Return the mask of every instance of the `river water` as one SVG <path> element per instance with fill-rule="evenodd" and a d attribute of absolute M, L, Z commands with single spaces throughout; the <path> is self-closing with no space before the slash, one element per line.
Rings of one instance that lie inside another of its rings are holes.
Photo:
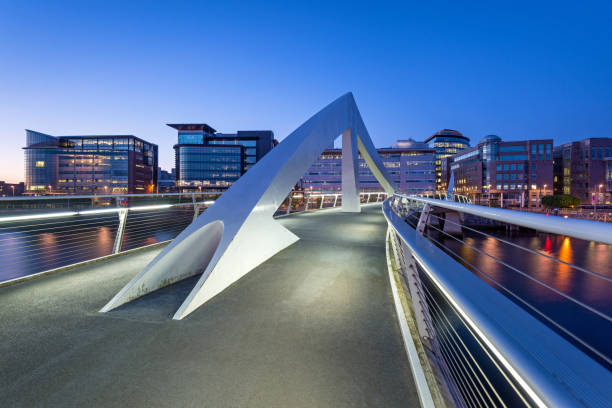
<path fill-rule="evenodd" d="M 612 246 L 568 237 L 530 231 L 487 231 L 487 233 L 534 251 L 535 253 L 528 252 L 494 238 L 464 230 L 462 242 L 440 233 L 431 234 L 451 251 L 457 259 L 488 283 L 557 331 L 562 332 L 499 286 L 502 285 L 547 316 L 610 358 L 612 358 L 612 323 L 579 305 L 576 301 L 581 302 L 608 316 L 612 316 Z M 573 264 L 604 277 L 595 276 L 567 264 Z M 572 300 L 554 292 L 551 288 L 568 295 Z M 567 263 L 560 263 L 542 255 L 546 255 Z M 502 263 L 490 257 L 498 258 Z"/>
<path fill-rule="evenodd" d="M 111 254 L 114 244 L 119 223 L 117 214 L 98 214 L 94 216 L 84 216 L 80 215 L 42 220 L 32 220 L 19 222 L 5 223 L 0 226 L 0 282 L 76 263 Z M 178 235 L 193 219 L 193 212 L 192 208 L 175 207 L 161 210 L 129 212 L 121 249 L 123 251 L 172 239 Z"/>

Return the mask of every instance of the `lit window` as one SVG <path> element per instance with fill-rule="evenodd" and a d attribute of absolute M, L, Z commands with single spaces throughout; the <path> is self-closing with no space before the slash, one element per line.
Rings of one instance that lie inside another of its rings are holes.
<path fill-rule="evenodd" d="M 35 166 L 38 167 L 43 167 L 45 166 L 45 162 L 43 161 L 36 161 Z"/>

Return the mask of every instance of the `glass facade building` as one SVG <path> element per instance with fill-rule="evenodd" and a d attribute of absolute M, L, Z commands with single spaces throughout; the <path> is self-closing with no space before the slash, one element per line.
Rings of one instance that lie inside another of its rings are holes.
<path fill-rule="evenodd" d="M 442 177 L 443 168 L 443 164 L 447 165 L 448 161 L 443 163 L 444 159 L 454 155 L 469 147 L 470 142 L 469 138 L 463 136 L 461 132 L 449 129 L 442 129 L 431 136 L 424 141 L 426 143 L 431 143 L 435 151 L 436 191 L 446 192 L 448 180 Z"/>
<path fill-rule="evenodd" d="M 105 194 L 152 193 L 157 191 L 158 146 L 131 135 L 53 136 L 26 129 L 25 165 L 26 192 L 30 194 L 44 193 L 49 194 Z"/>
<path fill-rule="evenodd" d="M 433 193 L 435 184 L 434 150 L 428 147 L 425 143 L 412 140 L 399 140 L 392 147 L 377 149 L 385 167 L 401 192 L 410 194 Z M 322 154 L 313 164 L 297 185 L 300 188 L 313 193 L 332 193 L 341 192 L 341 171 L 342 149 L 327 149 Z M 359 179 L 361 192 L 379 192 L 383 190 L 364 160 L 359 156 Z"/>
<path fill-rule="evenodd" d="M 178 142 L 175 146 L 176 184 L 180 190 L 198 189 L 215 190 L 222 190 L 227 188 L 267 153 L 274 145 L 273 131 L 239 131 L 235 134 L 219 133 L 207 124 L 167 124 L 178 131 Z"/>
<path fill-rule="evenodd" d="M 197 145 L 188 144 L 175 147 L 177 158 L 176 168 L 178 169 L 177 176 L 181 187 L 197 186 L 208 187 L 214 186 L 223 187 L 227 187 L 237 180 L 242 175 L 243 161 L 243 148 L 240 146 L 219 146 Z"/>

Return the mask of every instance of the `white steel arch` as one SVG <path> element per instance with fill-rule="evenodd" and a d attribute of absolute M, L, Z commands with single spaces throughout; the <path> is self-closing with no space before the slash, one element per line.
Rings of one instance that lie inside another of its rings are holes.
<path fill-rule="evenodd" d="M 181 233 L 100 310 L 105 312 L 162 287 L 202 272 L 202 276 L 175 314 L 173 319 L 182 319 L 200 306 L 272 256 L 300 239 L 273 219 L 273 215 L 296 183 L 320 155 L 341 133 L 343 154 L 342 165 L 342 211 L 360 212 L 358 156 L 359 152 L 380 184 L 388 194 L 393 194 L 397 188 L 389 176 L 371 140 L 351 92 L 337 99 L 313 116 L 283 140 L 237 181 L 210 207 Z"/>

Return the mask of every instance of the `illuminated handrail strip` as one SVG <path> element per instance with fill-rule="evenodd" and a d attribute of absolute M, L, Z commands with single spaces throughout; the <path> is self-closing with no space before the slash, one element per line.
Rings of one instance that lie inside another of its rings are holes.
<path fill-rule="evenodd" d="M 607 363 L 612 365 L 612 360 L 582 338 L 578 336 L 551 318 L 539 309 L 502 283 L 496 278 L 481 268 L 477 267 L 474 263 L 454 251 L 453 255 L 463 263 L 484 276 L 497 287 L 524 306 L 571 338 Z M 483 251 L 460 239 L 439 229 L 428 225 L 438 232 L 462 243 L 483 255 L 490 258 L 511 270 L 519 271 L 516 268 Z M 532 277 L 525 277 L 531 280 L 549 290 L 551 290 L 572 303 L 577 303 L 581 307 L 582 302 L 563 292 L 557 290 Z M 428 234 L 424 234 L 427 238 L 441 247 L 444 247 L 444 243 Z M 586 310 L 596 314 L 605 319 L 610 321 L 610 317 L 606 315 L 601 316 L 602 312 L 589 310 L 592 308 L 587 307 Z M 519 272 L 524 275 L 524 270 Z"/>
<path fill-rule="evenodd" d="M 0 217 L 0 223 L 31 220 L 67 217 L 78 215 L 88 215 L 110 213 L 117 213 L 124 210 L 133 211 L 139 211 L 154 210 L 180 206 L 193 206 L 193 202 L 185 203 L 163 204 L 145 206 L 125 207 L 105 208 L 101 209 L 81 210 L 67 211 L 48 213 L 44 213 L 28 215 L 10 216 Z M 197 202 L 196 204 L 209 204 L 214 203 L 214 201 Z"/>
<path fill-rule="evenodd" d="M 189 197 L 203 195 L 221 195 L 223 192 L 201 192 L 170 193 L 166 193 L 118 194 L 73 195 L 52 195 L 30 196 L 18 196 L 0 197 L 0 203 L 6 201 L 25 201 L 54 200 L 88 199 L 111 198 L 126 198 L 145 197 L 149 198 L 170 197 Z"/>
<path fill-rule="evenodd" d="M 169 208 L 184 208 L 203 211 L 202 206 L 209 206 L 214 204 L 215 200 L 196 201 L 192 200 L 179 203 L 169 203 L 128 207 L 121 207 L 91 208 L 79 210 L 50 212 L 25 215 L 0 217 L 0 231 L 6 230 L 11 232 L 0 232 L 0 243 L 8 241 L 13 233 L 12 229 L 18 227 L 21 233 L 34 232 L 35 236 L 19 241 L 20 249 L 27 255 L 40 251 L 40 246 L 36 237 L 51 230 L 66 229 L 65 225 L 76 228 L 83 226 L 93 227 L 106 224 L 108 219 L 104 214 L 119 214 L 119 220 L 113 219 L 119 224 L 115 241 L 118 250 L 107 256 L 126 251 L 122 248 L 121 244 L 125 238 L 131 242 L 153 235 L 162 227 L 169 225 L 177 226 L 173 229 L 164 228 L 164 232 L 177 232 L 185 227 L 177 224 L 175 218 L 159 217 L 155 210 L 163 210 Z M 340 193 L 324 193 L 309 196 L 307 192 L 293 191 L 290 194 L 291 199 L 286 209 L 278 210 L 285 215 L 324 208 L 338 208 Z M 71 267 L 73 263 L 68 261 L 79 258 L 78 253 L 84 248 L 94 248 L 96 240 L 70 239 L 70 232 L 65 233 L 64 241 L 69 243 L 68 248 L 61 251 L 62 256 L 67 255 L 65 265 L 52 270 Z M 304 198 L 306 202 L 311 198 L 319 198 L 330 199 L 332 205 L 318 206 L 309 209 L 304 205 L 296 205 L 299 200 L 294 200 Z M 121 233 L 121 211 L 131 214 L 123 222 L 128 218 L 129 228 Z M 58 223 L 54 222 L 50 229 L 44 219 L 65 218 Z M 24 276 L 6 281 L 0 281 L 0 285 L 10 281 L 20 281 L 27 278 L 33 274 L 28 273 Z M 17 259 L 3 265 L 3 269 L 19 264 L 21 260 Z M 41 223 L 12 224 L 16 221 L 41 220 Z M 378 196 L 382 199 L 387 197 L 386 193 L 381 192 L 363 193 Z M 37 271 L 33 275 L 44 276 L 45 271 Z M 76 215 L 88 216 L 82 220 L 72 217 Z M 192 212 L 188 217 L 195 217 L 199 214 Z M 77 248 L 71 248 L 77 244 L 84 243 Z M 184 194 L 191 197 L 192 193 Z"/>
<path fill-rule="evenodd" d="M 612 406 L 612 374 L 566 340 L 473 274 L 426 238 L 420 235 L 394 211 L 388 199 L 383 205 L 383 212 L 390 226 L 400 239 L 404 242 L 417 263 L 440 292 L 477 335 L 537 406 L 571 406 L 583 404 L 599 407 Z"/>
<path fill-rule="evenodd" d="M 430 205 L 477 216 L 506 223 L 551 233 L 572 237 L 589 241 L 594 241 L 612 245 L 612 225 L 596 221 L 549 216 L 527 212 L 468 204 L 447 200 L 441 200 L 401 194 L 395 194 L 395 196 Z"/>
<path fill-rule="evenodd" d="M 504 244 L 538 256 L 546 258 L 556 263 L 562 264 L 590 275 L 607 281 L 612 283 L 612 277 L 601 274 L 571 263 L 564 261 L 553 256 L 548 255 L 545 253 L 528 248 L 498 237 L 479 230 L 445 218 L 440 217 L 434 214 L 428 215 L 446 223 L 452 224 L 483 236 L 494 239 Z M 418 221 L 416 214 L 415 217 L 416 221 Z"/>

